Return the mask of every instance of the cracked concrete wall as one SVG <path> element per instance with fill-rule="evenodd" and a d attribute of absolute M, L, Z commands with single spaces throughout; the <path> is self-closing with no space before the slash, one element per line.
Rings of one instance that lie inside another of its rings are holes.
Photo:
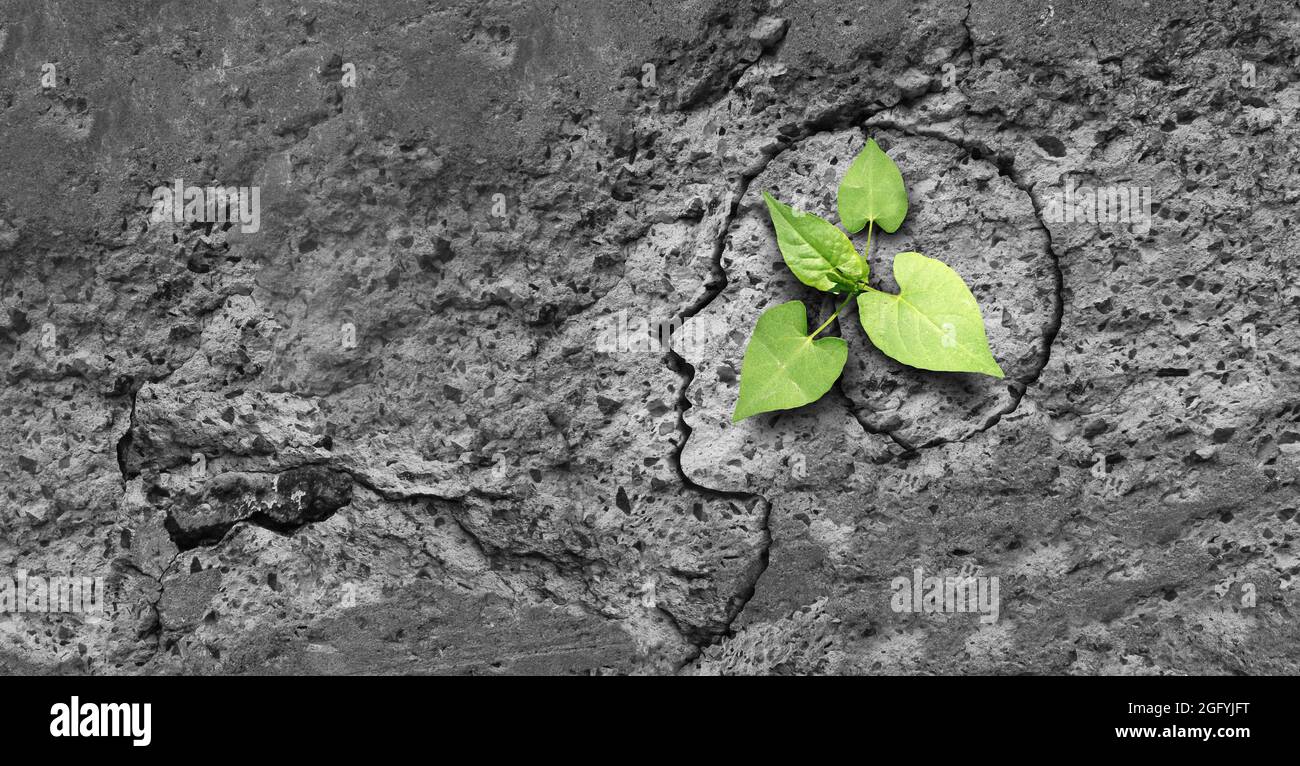
<path fill-rule="evenodd" d="M 286 4 L 4 3 L 0 21 L 0 427 L 14 446 L 0 454 L 0 588 L 19 575 L 104 577 L 104 612 L 10 610 L 0 614 L 0 671 L 99 673 L 1296 673 L 1296 476 L 1300 461 L 1293 270 L 1300 15 L 1293 3 L 1105 2 L 1083 7 L 1047 2 L 687 2 Z M 890 289 L 889 258 L 911 248 L 946 261 L 973 287 L 1006 380 L 916 371 L 872 350 L 851 311 L 831 328 L 851 346 L 842 380 L 817 404 L 730 424 L 747 333 L 763 308 L 798 297 L 818 319 L 834 309 L 784 270 L 758 192 L 833 218 L 837 179 L 868 136 L 898 160 L 913 203 L 905 226 L 872 242 L 873 282 Z M 258 188 L 261 226 L 153 221 L 151 191 L 174 182 Z M 997 616 L 898 608 L 898 581 L 924 576 L 999 582 Z M 1066 189 L 1150 189 L 1151 220 L 1143 225 L 1063 219 L 1059 202 Z"/>

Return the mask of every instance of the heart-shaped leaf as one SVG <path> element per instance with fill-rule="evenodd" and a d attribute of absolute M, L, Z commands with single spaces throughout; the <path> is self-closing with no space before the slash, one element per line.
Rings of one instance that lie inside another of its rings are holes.
<path fill-rule="evenodd" d="M 777 235 L 778 244 L 786 264 L 798 279 L 807 285 L 826 292 L 852 292 L 867 281 L 868 268 L 845 233 L 833 224 L 815 215 L 795 210 L 764 192 L 763 195 Z"/>
<path fill-rule="evenodd" d="M 872 343 L 886 355 L 906 365 L 928 370 L 976 372 L 1000 378 L 1005 375 L 991 354 L 979 306 L 967 286 L 957 273 L 941 262 L 914 252 L 903 252 L 894 257 L 893 272 L 901 294 L 895 295 L 872 290 L 858 296 L 859 318 Z"/>
<path fill-rule="evenodd" d="M 837 193 L 837 204 L 842 225 L 851 233 L 857 233 L 870 221 L 888 233 L 896 231 L 908 212 L 908 199 L 901 173 L 891 158 L 871 139 L 854 160 L 842 180 Z"/>
<path fill-rule="evenodd" d="M 742 365 L 739 396 L 732 422 L 738 422 L 752 415 L 769 411 L 795 408 L 815 401 L 828 391 L 840 375 L 847 358 L 847 345 L 842 338 L 830 337 L 813 340 L 808 333 L 806 309 L 801 301 L 790 301 L 766 310 L 759 318 L 747 346 Z"/>

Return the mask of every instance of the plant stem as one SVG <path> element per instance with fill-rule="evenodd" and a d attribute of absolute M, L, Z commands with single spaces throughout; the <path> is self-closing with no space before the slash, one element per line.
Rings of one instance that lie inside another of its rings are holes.
<path fill-rule="evenodd" d="M 872 235 L 875 221 L 871 220 L 868 223 L 868 231 L 866 245 L 862 254 L 855 253 L 862 261 L 864 266 L 864 270 L 870 273 L 870 262 Z M 859 293 L 873 290 L 865 281 L 857 283 Z"/>
<path fill-rule="evenodd" d="M 834 321 L 839 314 L 858 293 L 852 291 L 842 304 L 836 310 L 809 338 L 810 342 L 812 340 Z"/>

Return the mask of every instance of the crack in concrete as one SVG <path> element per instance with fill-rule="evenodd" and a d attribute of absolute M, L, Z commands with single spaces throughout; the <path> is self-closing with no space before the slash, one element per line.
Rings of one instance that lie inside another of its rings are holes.
<path fill-rule="evenodd" d="M 770 526 L 772 503 L 760 494 L 720 490 L 699 484 L 689 477 L 682 465 L 681 457 L 693 431 L 686 421 L 686 412 L 692 405 L 689 399 L 689 389 L 695 377 L 695 368 L 670 346 L 666 356 L 668 366 L 679 378 L 678 410 L 677 427 L 678 432 L 677 449 L 670 459 L 684 487 L 707 497 L 740 499 L 748 503 L 756 502 L 763 508 L 761 526 L 763 540 L 759 557 L 758 571 L 746 587 L 732 599 L 739 602 L 729 616 L 718 638 L 725 637 L 748 603 L 768 565 L 772 538 Z M 728 208 L 720 225 L 711 254 L 711 279 L 704 284 L 704 294 L 677 316 L 677 326 L 683 326 L 687 319 L 695 316 L 722 294 L 729 281 L 721 261 L 731 227 L 739 212 L 741 204 L 751 182 L 767 167 L 770 162 L 791 144 L 784 144 L 750 174 L 744 174 L 729 192 L 727 202 Z M 683 667 L 698 658 L 707 644 L 702 645 L 691 640 L 697 651 L 697 656 L 684 663 Z"/>
<path fill-rule="evenodd" d="M 238 524 L 249 524 L 288 537 L 305 527 L 331 518 L 338 510 L 351 505 L 353 480 L 351 473 L 324 461 L 302 463 L 273 470 L 238 470 L 229 474 L 274 476 L 270 490 L 280 497 L 297 503 L 298 514 L 278 519 L 273 512 L 277 507 L 274 497 L 262 506 L 245 507 L 243 515 L 232 520 L 189 528 L 183 526 L 173 511 L 169 510 L 164 520 L 164 527 L 179 550 L 186 551 L 201 547 L 210 547 L 223 541 Z M 281 479 L 289 478 L 290 487 L 281 487 Z M 318 490 L 321 485 L 328 485 L 323 497 Z M 330 484 L 336 480 L 342 481 L 345 476 L 347 484 Z M 301 499 L 310 500 L 305 508 Z"/>
<path fill-rule="evenodd" d="M 835 107 L 805 121 L 790 138 L 783 137 L 778 148 L 749 173 L 743 174 L 728 194 L 729 204 L 712 249 L 711 260 L 712 277 L 704 286 L 704 294 L 680 313 L 676 320 L 679 326 L 698 314 L 724 292 L 730 281 L 721 262 L 729 233 L 741 209 L 741 204 L 753 179 L 757 177 L 778 157 L 801 142 L 821 133 L 847 129 L 889 108 L 877 103 L 855 108 Z M 759 581 L 769 565 L 772 540 L 771 525 L 772 502 L 761 494 L 722 490 L 698 484 L 686 474 L 681 462 L 681 457 L 693 431 L 686 421 L 686 411 L 692 407 L 688 393 L 695 376 L 695 368 L 671 347 L 666 356 L 667 365 L 682 380 L 677 404 L 679 437 L 676 451 L 670 458 L 684 487 L 706 496 L 757 502 L 763 507 L 762 529 L 764 537 L 757 572 L 748 585 L 732 598 L 736 604 L 717 640 L 734 634 L 732 628 L 754 595 Z M 927 94 L 922 95 L 899 103 L 923 100 Z M 699 650 L 718 642 L 714 640 L 703 645 L 695 644 Z"/>
<path fill-rule="evenodd" d="M 980 64 L 978 57 L 978 46 L 976 42 L 970 22 L 970 17 L 973 10 L 973 0 L 968 0 L 966 7 L 966 11 L 962 19 L 962 25 L 965 31 L 967 39 L 967 44 L 970 48 L 971 54 L 972 69 L 978 68 Z"/>
<path fill-rule="evenodd" d="M 163 623 L 160 605 L 166 590 L 165 579 L 172 571 L 183 552 L 178 549 L 166 565 L 162 567 L 158 575 L 150 574 L 136 562 L 128 558 L 118 559 L 115 564 L 155 583 L 158 589 L 156 597 L 145 602 L 154 616 L 147 629 L 137 634 L 139 640 L 150 636 L 154 637 L 154 648 L 149 658 L 136 665 L 141 667 L 151 662 L 166 648 L 163 644 L 166 629 Z"/>

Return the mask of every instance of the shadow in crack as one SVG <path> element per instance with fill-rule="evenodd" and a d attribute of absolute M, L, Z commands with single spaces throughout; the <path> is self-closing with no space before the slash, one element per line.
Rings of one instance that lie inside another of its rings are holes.
<path fill-rule="evenodd" d="M 352 501 L 353 480 L 348 473 L 319 465 L 307 465 L 272 473 L 233 471 L 215 475 L 201 484 L 174 492 L 155 486 L 150 492 L 150 500 L 169 499 L 170 509 L 164 523 L 169 535 L 180 550 L 216 544 L 238 523 L 247 522 L 287 536 L 306 525 L 324 520 Z"/>

